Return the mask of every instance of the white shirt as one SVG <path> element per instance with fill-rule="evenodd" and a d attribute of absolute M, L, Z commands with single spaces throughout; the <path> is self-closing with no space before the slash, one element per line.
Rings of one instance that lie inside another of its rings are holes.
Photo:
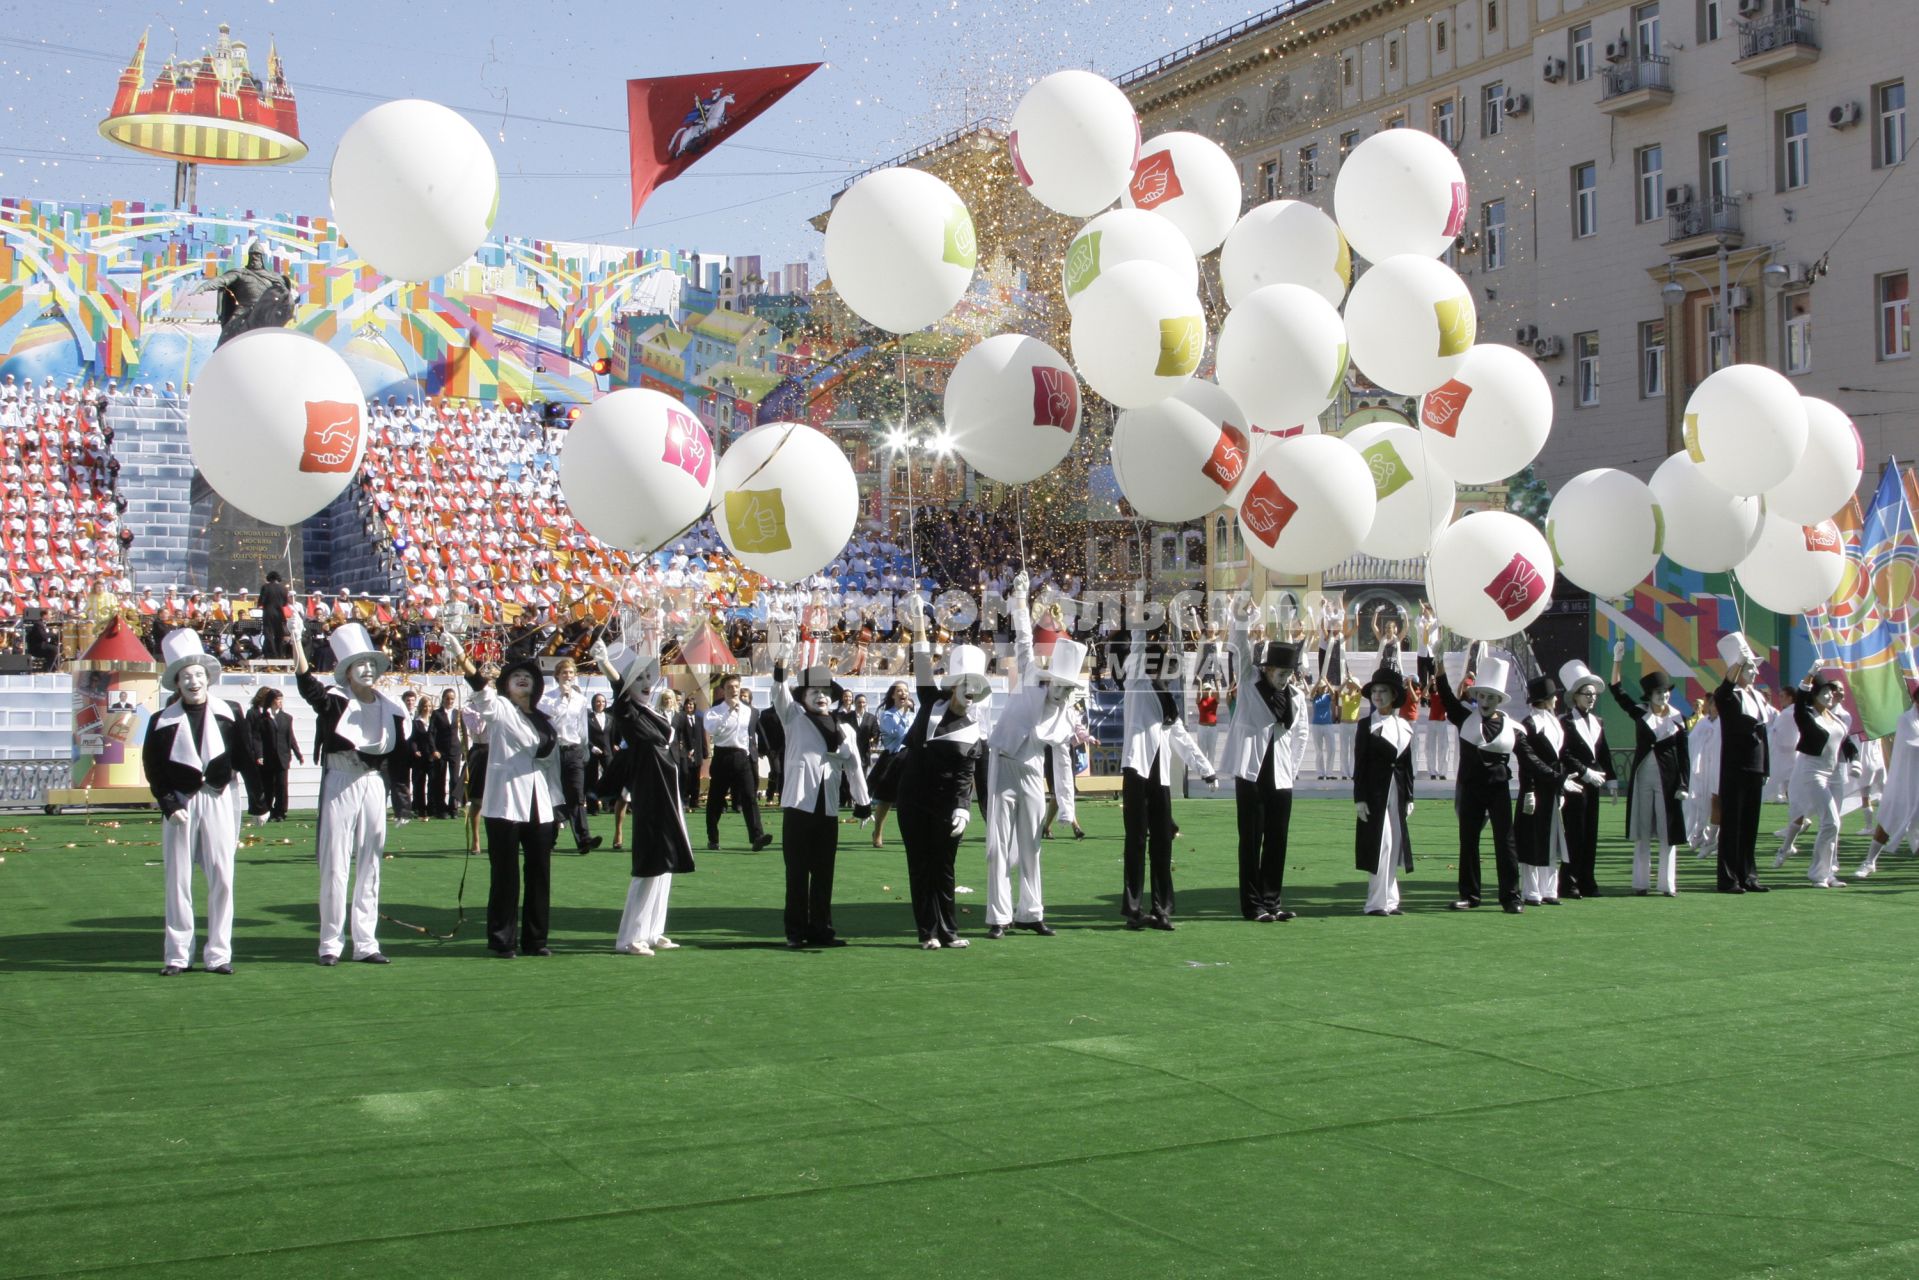
<path fill-rule="evenodd" d="M 736 707 L 730 707 L 724 701 L 710 708 L 705 714 L 705 728 L 710 745 L 714 750 L 725 749 L 750 750 L 751 709 L 743 703 Z"/>
<path fill-rule="evenodd" d="M 586 725 L 591 703 L 585 694 L 576 686 L 569 689 L 556 688 L 543 696 L 540 706 L 553 725 L 557 739 L 563 745 L 584 745 L 586 738 Z"/>

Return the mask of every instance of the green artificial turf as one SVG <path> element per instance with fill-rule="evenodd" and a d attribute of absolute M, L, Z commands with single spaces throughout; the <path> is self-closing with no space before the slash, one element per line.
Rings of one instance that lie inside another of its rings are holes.
<path fill-rule="evenodd" d="M 1678 899 L 1630 895 L 1619 805 L 1607 811 L 1601 899 L 1509 915 L 1452 913 L 1451 807 L 1429 795 L 1414 820 L 1422 855 L 1400 919 L 1364 918 L 1347 802 L 1300 800 L 1286 898 L 1301 918 L 1263 927 L 1237 919 L 1231 803 L 1180 802 L 1178 933 L 1129 933 L 1118 927 L 1119 813 L 1111 803 L 1084 807 L 1089 840 L 1048 845 L 1045 882 L 1058 937 L 982 938 L 983 848 L 977 824 L 960 851 L 968 951 L 925 953 L 914 947 L 902 854 L 843 826 L 836 920 L 852 946 L 793 955 L 780 949 L 780 855 L 747 853 L 739 819 L 725 823 L 727 848 L 675 882 L 668 928 L 684 949 L 648 959 L 610 953 L 628 875 L 624 854 L 555 858 L 554 958 L 495 961 L 483 953 L 484 860 L 473 861 L 465 928 L 444 944 L 383 926 L 392 966 L 316 967 L 311 824 L 290 822 L 241 852 L 235 975 L 162 978 L 158 826 L 152 817 L 20 819 L 0 839 L 0 1148 L 0 1275 L 789 1276 L 1791 1277 L 1919 1276 L 1919 1101 L 1915 1101 L 1919 863 L 1888 853 L 1881 875 L 1839 891 L 1806 887 L 1803 854 L 1763 897 L 1713 894 L 1711 864 L 1683 856 Z M 451 823 L 395 829 L 385 909 L 442 931 L 451 926 L 463 844 Z"/>

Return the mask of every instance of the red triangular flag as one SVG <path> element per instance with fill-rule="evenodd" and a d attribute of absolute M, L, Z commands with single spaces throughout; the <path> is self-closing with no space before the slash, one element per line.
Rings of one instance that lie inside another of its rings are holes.
<path fill-rule="evenodd" d="M 670 181 L 789 92 L 823 64 L 813 63 L 733 70 L 627 81 L 632 215 L 635 220 L 643 203 L 658 185 Z"/>

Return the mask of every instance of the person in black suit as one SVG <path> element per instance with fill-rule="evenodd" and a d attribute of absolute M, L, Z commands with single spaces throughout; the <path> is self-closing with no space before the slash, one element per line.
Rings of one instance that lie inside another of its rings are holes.
<path fill-rule="evenodd" d="M 1597 696 L 1604 683 L 1582 661 L 1575 659 L 1563 665 L 1560 675 L 1571 706 L 1560 715 L 1565 732 L 1563 756 L 1579 788 L 1566 791 L 1562 813 L 1567 860 L 1561 873 L 1560 890 L 1563 897 L 1581 898 L 1599 896 L 1595 872 L 1601 790 L 1617 779 L 1602 720 L 1596 713 Z"/>
<path fill-rule="evenodd" d="M 412 820 L 413 814 L 411 777 L 413 760 L 410 737 L 418 694 L 409 688 L 402 693 L 401 700 L 405 715 L 402 723 L 399 744 L 385 758 L 388 787 L 397 825 L 405 825 Z"/>
<path fill-rule="evenodd" d="M 1529 713 L 1521 719 L 1514 752 L 1518 760 L 1519 795 L 1513 820 L 1516 855 L 1521 865 L 1523 905 L 1560 905 L 1559 864 L 1564 860 L 1565 844 L 1561 804 L 1568 787 L 1570 764 L 1564 759 L 1565 729 L 1558 715 L 1559 686 L 1551 676 L 1542 674 L 1529 681 L 1527 692 Z"/>
<path fill-rule="evenodd" d="M 949 649 L 946 674 L 935 683 L 929 645 L 920 639 L 913 651 L 919 708 L 905 741 L 897 808 L 898 827 L 907 858 L 913 912 L 921 949 L 963 948 L 971 944 L 957 933 L 955 865 L 958 845 L 970 821 L 976 767 L 988 740 L 975 707 L 991 696 L 984 653 L 974 645 L 958 644 Z"/>
<path fill-rule="evenodd" d="M 699 806 L 701 765 L 708 755 L 707 742 L 701 715 L 690 696 L 682 699 L 673 721 L 675 742 L 682 748 L 677 755 L 680 771 L 680 788 L 683 807 L 689 812 L 696 811 Z"/>
<path fill-rule="evenodd" d="M 262 624 L 265 641 L 265 657 L 269 659 L 283 659 L 290 656 L 287 645 L 287 610 L 290 604 L 289 592 L 278 571 L 270 571 L 258 593 L 258 601 L 262 614 Z"/>
<path fill-rule="evenodd" d="M 1743 634 L 1735 632 L 1720 638 L 1719 655 L 1726 664 L 1726 675 L 1713 694 L 1718 711 L 1721 737 L 1719 793 L 1720 807 L 1717 889 L 1722 893 L 1766 892 L 1768 888 L 1757 881 L 1755 853 L 1765 783 L 1770 770 L 1769 729 L 1774 712 L 1754 686 L 1759 661 Z M 1623 641 L 1615 646 L 1615 658 L 1623 657 Z"/>
<path fill-rule="evenodd" d="M 592 698 L 587 721 L 588 756 L 585 787 L 589 814 L 599 814 L 602 792 L 611 775 L 614 750 L 615 728 L 605 695 L 595 693 Z"/>
<path fill-rule="evenodd" d="M 1456 794 L 1459 845 L 1458 868 L 1458 899 L 1450 905 L 1453 910 L 1469 910 L 1482 904 L 1480 836 L 1486 824 L 1491 824 L 1501 909 L 1511 914 L 1522 913 L 1517 855 L 1512 830 L 1513 805 L 1510 786 L 1519 725 L 1499 709 L 1508 697 L 1504 690 L 1509 664 L 1503 659 L 1484 655 L 1483 646 L 1475 650 L 1466 672 L 1477 680 L 1468 693 L 1473 705 L 1467 706 L 1454 694 L 1443 662 L 1435 662 L 1435 681 L 1448 719 L 1458 732 L 1460 750 Z"/>
<path fill-rule="evenodd" d="M 756 719 L 756 750 L 767 759 L 767 775 L 765 785 L 765 802 L 770 807 L 778 807 L 783 788 L 786 744 L 784 726 L 778 714 L 761 714 Z"/>
<path fill-rule="evenodd" d="M 455 818 L 463 807 L 462 765 L 464 752 L 461 745 L 460 714 L 454 689 L 443 689 L 440 704 L 431 714 L 429 736 L 429 779 L 427 811 L 432 817 Z"/>
<path fill-rule="evenodd" d="M 283 694 L 277 689 L 264 687 L 257 691 L 246 717 L 248 729 L 255 743 L 257 768 L 261 794 L 256 800 L 255 809 L 264 801 L 271 821 L 285 821 L 288 808 L 288 777 L 291 763 L 296 760 L 304 764 L 304 758 L 294 738 L 292 717 L 283 710 Z"/>
<path fill-rule="evenodd" d="M 429 783 L 433 762 L 433 741 L 427 701 L 423 696 L 415 701 L 412 718 L 408 727 L 409 776 L 413 811 L 425 819 L 436 815 L 429 802 Z"/>
<path fill-rule="evenodd" d="M 877 716 L 868 709 L 868 702 L 864 693 L 854 697 L 853 725 L 856 733 L 856 741 L 864 763 L 869 769 L 877 756 L 880 733 Z"/>
<path fill-rule="evenodd" d="M 1408 824 L 1414 808 L 1412 757 L 1413 727 L 1398 712 L 1405 695 L 1404 679 L 1395 667 L 1377 669 L 1365 689 L 1369 704 L 1356 725 L 1353 782 L 1356 818 L 1355 867 L 1370 877 L 1364 913 L 1378 917 L 1401 916 L 1398 871 L 1413 869 L 1413 851 Z M 1285 747 L 1282 743 L 1266 747 L 1267 753 Z M 1261 681 L 1270 681 L 1270 674 L 1262 674 Z"/>

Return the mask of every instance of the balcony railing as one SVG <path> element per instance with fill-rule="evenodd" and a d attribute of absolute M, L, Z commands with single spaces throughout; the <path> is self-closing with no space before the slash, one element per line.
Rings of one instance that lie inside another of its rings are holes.
<path fill-rule="evenodd" d="M 1669 241 L 1680 241 L 1707 234 L 1742 235 L 1740 203 L 1735 197 L 1697 199 L 1669 208 L 1670 232 Z"/>
<path fill-rule="evenodd" d="M 1669 58 L 1657 55 L 1646 55 L 1631 60 L 1602 67 L 1605 83 L 1602 101 L 1649 89 L 1671 91 L 1672 87 Z"/>
<path fill-rule="evenodd" d="M 1769 17 L 1739 24 L 1740 58 L 1744 59 L 1795 46 L 1803 46 L 1816 50 L 1820 48 L 1814 18 L 1804 10 L 1794 7 Z"/>

